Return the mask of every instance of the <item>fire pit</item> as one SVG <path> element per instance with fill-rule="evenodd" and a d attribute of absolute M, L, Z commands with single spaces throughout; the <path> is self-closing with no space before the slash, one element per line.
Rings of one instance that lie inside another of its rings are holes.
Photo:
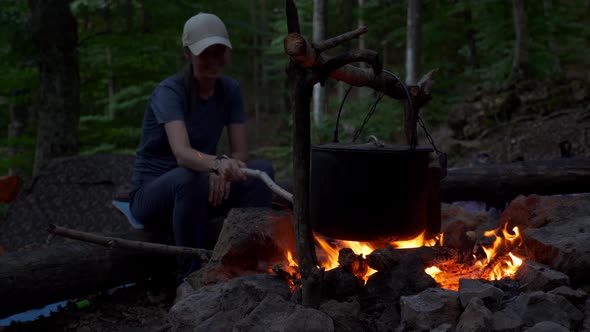
<path fill-rule="evenodd" d="M 473 212 L 460 205 L 443 205 L 441 234 L 428 241 L 422 234 L 408 241 L 364 242 L 332 239 L 316 233 L 314 237 L 318 258 L 325 269 L 319 308 L 300 307 L 302 286 L 299 279 L 292 231 L 293 221 L 289 213 L 261 212 L 233 212 L 227 219 L 213 260 L 189 279 L 190 292 L 171 309 L 170 319 L 174 327 L 201 326 L 225 328 L 236 326 L 253 328 L 262 322 L 269 326 L 289 326 L 303 330 L 331 331 L 336 326 L 355 331 L 386 331 L 398 328 L 405 331 L 451 330 L 464 331 L 522 331 L 535 326 L 549 328 L 553 331 L 581 331 L 590 326 L 590 321 L 584 323 L 584 313 L 590 311 L 585 278 L 579 271 L 588 271 L 590 266 L 584 259 L 590 251 L 586 241 L 577 238 L 582 230 L 590 229 L 587 214 L 590 196 L 578 198 L 550 198 L 530 197 L 515 200 L 501 216 L 492 212 Z M 569 271 L 569 276 L 559 271 Z M 553 242 L 556 235 L 560 242 Z"/>

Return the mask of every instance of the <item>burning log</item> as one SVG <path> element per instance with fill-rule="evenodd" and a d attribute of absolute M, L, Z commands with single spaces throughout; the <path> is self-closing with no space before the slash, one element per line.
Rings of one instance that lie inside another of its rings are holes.
<path fill-rule="evenodd" d="M 325 272 L 324 281 L 323 296 L 328 299 L 334 299 L 338 301 L 343 301 L 352 296 L 356 296 L 360 294 L 364 284 L 364 280 L 363 280 L 352 273 L 343 269 L 342 267 L 338 267 Z"/>
<path fill-rule="evenodd" d="M 301 284 L 299 269 L 295 266 L 291 266 L 283 264 L 276 264 L 272 266 L 271 270 L 277 275 L 281 278 L 288 282 L 290 289 L 292 293 L 298 289 Z"/>
<path fill-rule="evenodd" d="M 368 270 L 368 265 L 366 260 L 362 255 L 356 255 L 352 249 L 348 248 L 341 248 L 339 252 L 338 262 L 343 270 L 351 273 L 361 280 L 367 274 Z"/>
<path fill-rule="evenodd" d="M 415 248 L 399 249 L 388 246 L 388 247 L 377 249 L 367 257 L 368 266 L 378 271 L 387 271 L 399 265 L 402 260 L 406 259 L 410 256 L 414 256 L 420 260 L 425 267 L 430 266 L 442 261 L 453 260 L 460 261 L 462 256 L 457 250 L 445 247 L 421 247 Z"/>

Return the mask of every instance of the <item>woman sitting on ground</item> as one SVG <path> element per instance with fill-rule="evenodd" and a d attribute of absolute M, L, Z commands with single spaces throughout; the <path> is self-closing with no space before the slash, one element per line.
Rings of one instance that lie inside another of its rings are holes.
<path fill-rule="evenodd" d="M 189 61 L 185 70 L 162 81 L 153 92 L 149 100 L 143 120 L 141 138 L 136 154 L 130 198 L 130 208 L 133 216 L 149 228 L 172 222 L 175 245 L 202 248 L 205 242 L 205 225 L 212 215 L 226 213 L 231 207 L 270 207 L 272 194 L 261 180 L 246 178 L 241 169 L 245 167 L 264 171 L 273 179 L 274 173 L 271 164 L 263 160 L 248 160 L 244 106 L 239 82 L 222 74 L 229 62 L 231 45 L 225 25 L 216 15 L 201 13 L 192 17 L 185 23 L 182 38 L 185 58 Z M 178 258 L 177 283 L 181 283 L 190 273 L 200 268 L 201 264 L 199 258 Z M 227 130 L 231 152 L 227 155 L 218 153 L 217 148 L 224 126 Z"/>

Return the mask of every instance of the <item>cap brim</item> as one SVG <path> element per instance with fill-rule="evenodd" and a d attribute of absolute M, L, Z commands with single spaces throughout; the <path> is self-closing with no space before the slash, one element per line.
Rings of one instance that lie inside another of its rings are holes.
<path fill-rule="evenodd" d="M 222 37 L 217 36 L 213 36 L 211 37 L 205 38 L 193 44 L 188 46 L 191 51 L 194 55 L 198 55 L 208 47 L 213 45 L 218 44 L 224 45 L 231 49 L 232 47 L 231 43 L 230 43 L 229 39 Z"/>

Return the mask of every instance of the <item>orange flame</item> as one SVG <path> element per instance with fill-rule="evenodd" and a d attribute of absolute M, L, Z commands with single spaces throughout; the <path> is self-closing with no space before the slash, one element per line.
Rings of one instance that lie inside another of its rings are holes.
<path fill-rule="evenodd" d="M 440 238 L 442 242 L 442 233 L 438 236 L 433 239 L 429 240 L 425 240 L 425 231 L 424 231 L 413 239 L 401 241 L 394 241 L 389 244 L 395 248 L 405 249 L 412 248 L 416 248 L 424 246 L 435 246 Z"/>
<path fill-rule="evenodd" d="M 511 250 L 523 244 L 519 228 L 514 226 L 509 232 L 507 222 L 502 227 L 484 232 L 485 237 L 495 237 L 493 243 L 489 246 L 480 246 L 487 257 L 466 265 L 453 261 L 446 261 L 426 268 L 425 272 L 435 279 L 441 288 L 458 290 L 458 282 L 460 278 L 484 278 L 490 280 L 498 280 L 508 277 L 512 277 L 523 263 L 523 259 L 513 254 Z M 333 269 L 338 267 L 339 250 L 343 248 L 349 248 L 362 257 L 366 257 L 379 247 L 377 243 L 340 240 L 328 240 L 314 233 L 314 237 L 316 245 L 316 252 L 320 265 L 327 270 Z M 388 244 L 395 248 L 415 248 L 425 246 L 443 246 L 444 233 L 440 233 L 437 237 L 426 241 L 424 231 L 415 238 L 403 241 L 393 241 Z M 286 259 L 291 267 L 298 267 L 291 251 L 286 251 Z M 367 281 L 369 277 L 378 271 L 369 268 L 363 279 Z"/>
<path fill-rule="evenodd" d="M 355 254 L 365 257 L 371 253 L 376 249 L 370 242 L 361 242 L 341 240 L 335 240 L 333 245 L 329 244 L 325 239 L 314 233 L 314 237 L 321 250 L 316 250 L 321 266 L 328 270 L 336 268 L 339 266 L 338 259 L 340 249 L 345 248 L 349 248 L 353 250 Z M 377 271 L 376 270 L 369 268 L 364 277 L 365 282 L 373 274 Z"/>
<path fill-rule="evenodd" d="M 511 250 L 522 244 L 522 238 L 518 227 L 513 227 L 511 232 L 508 231 L 508 222 L 496 229 L 484 232 L 484 236 L 489 237 L 495 237 L 493 243 L 489 246 L 480 246 L 487 257 L 475 262 L 474 266 L 463 266 L 454 262 L 446 262 L 426 268 L 424 271 L 433 277 L 441 287 L 456 290 L 458 289 L 458 282 L 460 278 L 484 278 L 490 280 L 499 280 L 508 277 L 512 278 L 524 261 L 523 259 L 513 254 Z"/>
<path fill-rule="evenodd" d="M 495 236 L 495 239 L 491 247 L 481 246 L 486 255 L 485 259 L 476 263 L 478 266 L 485 267 L 487 266 L 496 259 L 498 254 L 505 252 L 506 248 L 510 249 L 518 246 L 522 243 L 519 229 L 515 226 L 512 230 L 513 234 L 507 231 L 508 223 L 505 223 L 501 230 L 498 227 L 497 229 L 484 232 L 484 236 L 488 237 Z M 491 280 L 498 280 L 513 275 L 522 263 L 522 259 L 515 256 L 509 251 L 508 256 L 517 258 L 515 260 L 511 258 L 506 258 L 493 266 L 490 274 Z M 506 264 L 505 268 L 501 267 Z"/>
<path fill-rule="evenodd" d="M 331 241 L 333 244 L 328 243 L 325 239 L 318 235 L 314 234 L 317 246 L 316 250 L 321 266 L 329 270 L 339 266 L 338 259 L 340 249 L 345 248 L 349 248 L 353 250 L 355 254 L 365 257 L 372 253 L 378 247 L 376 244 L 369 242 L 362 242 L 342 240 L 335 240 Z M 402 241 L 393 241 L 389 244 L 395 248 L 414 248 L 424 246 L 434 246 L 442 237 L 442 233 L 434 239 L 429 240 L 425 240 L 425 232 L 423 232 L 413 239 Z M 365 282 L 373 273 L 378 272 L 370 267 L 364 277 Z"/>
<path fill-rule="evenodd" d="M 287 257 L 286 257 L 289 264 L 289 266 L 294 267 L 298 267 L 298 266 L 297 262 L 293 259 L 291 251 L 288 250 L 287 253 Z"/>

